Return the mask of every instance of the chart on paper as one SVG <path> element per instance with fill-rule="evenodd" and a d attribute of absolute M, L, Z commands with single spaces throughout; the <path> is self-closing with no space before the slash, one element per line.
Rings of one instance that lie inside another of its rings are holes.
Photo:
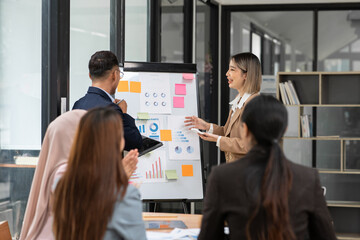
<path fill-rule="evenodd" d="M 189 130 L 184 124 L 185 116 L 168 116 L 168 125 L 172 132 L 172 140 L 169 144 L 169 158 L 173 160 L 198 160 L 200 152 L 199 142 L 199 138 L 197 134 Z"/>
<path fill-rule="evenodd" d="M 161 125 L 160 120 L 159 118 L 151 118 L 149 119 L 144 120 L 142 119 L 137 119 L 136 118 L 135 123 L 139 130 L 140 134 L 154 139 L 156 140 L 160 140 L 160 129 Z"/>
<path fill-rule="evenodd" d="M 144 156 L 139 157 L 139 162 L 138 167 L 131 177 L 130 176 L 130 181 L 135 182 L 149 183 L 160 182 L 166 182 L 165 173 L 166 166 L 165 165 L 166 161 L 165 160 L 165 151 L 163 150 L 156 150 L 154 151 L 149 153 L 144 155 Z"/>
<path fill-rule="evenodd" d="M 170 93 L 169 74 L 159 73 L 152 73 L 144 74 L 140 73 L 139 78 L 142 83 L 142 90 L 140 96 L 140 111 L 145 112 L 157 114 L 171 114 L 171 100 Z"/>

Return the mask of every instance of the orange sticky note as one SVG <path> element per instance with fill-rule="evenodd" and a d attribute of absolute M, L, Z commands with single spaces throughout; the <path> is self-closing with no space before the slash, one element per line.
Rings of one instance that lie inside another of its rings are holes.
<path fill-rule="evenodd" d="M 160 130 L 160 140 L 163 141 L 172 141 L 172 135 L 171 130 Z"/>
<path fill-rule="evenodd" d="M 141 82 L 130 81 L 130 92 L 137 93 L 141 93 Z"/>
<path fill-rule="evenodd" d="M 182 165 L 182 176 L 186 176 L 191 177 L 193 176 L 193 165 Z"/>
<path fill-rule="evenodd" d="M 129 90 L 129 88 L 128 81 L 119 81 L 119 83 L 117 89 L 118 92 L 128 92 Z"/>

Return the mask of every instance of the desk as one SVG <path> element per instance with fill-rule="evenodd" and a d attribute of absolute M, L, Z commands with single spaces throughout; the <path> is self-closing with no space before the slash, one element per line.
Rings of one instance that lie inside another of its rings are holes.
<path fill-rule="evenodd" d="M 187 214 L 167 213 L 147 212 L 143 212 L 143 220 L 153 220 L 164 221 L 175 220 L 179 220 L 183 221 L 188 228 L 200 228 L 201 224 L 202 216 L 201 214 Z M 150 230 L 153 231 L 169 232 L 173 231 L 168 229 L 165 229 L 161 230 Z"/>

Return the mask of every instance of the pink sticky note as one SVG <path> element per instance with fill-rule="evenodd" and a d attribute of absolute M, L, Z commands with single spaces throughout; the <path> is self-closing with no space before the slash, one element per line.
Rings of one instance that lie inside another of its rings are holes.
<path fill-rule="evenodd" d="M 173 107 L 176 108 L 184 108 L 184 97 L 173 97 Z"/>
<path fill-rule="evenodd" d="M 175 94 L 178 95 L 186 95 L 186 84 L 175 84 Z"/>
<path fill-rule="evenodd" d="M 190 73 L 183 73 L 183 79 L 186 80 L 193 80 L 194 78 L 194 74 Z"/>

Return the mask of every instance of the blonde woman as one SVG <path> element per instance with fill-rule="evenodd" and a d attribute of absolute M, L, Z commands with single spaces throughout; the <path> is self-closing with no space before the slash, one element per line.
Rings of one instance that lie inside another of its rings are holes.
<path fill-rule="evenodd" d="M 261 67 L 259 59 L 253 53 L 240 53 L 231 57 L 229 64 L 229 68 L 226 74 L 228 81 L 229 87 L 237 90 L 239 94 L 237 96 L 234 100 L 230 102 L 230 112 L 226 124 L 223 126 L 219 126 L 215 124 L 207 122 L 195 116 L 185 117 L 185 126 L 188 126 L 208 131 L 204 134 L 199 134 L 200 138 L 207 141 L 216 142 L 217 147 L 222 151 L 226 152 L 225 153 L 226 162 L 232 162 L 244 156 L 247 152 L 247 150 L 240 139 L 240 132 L 241 116 L 245 105 L 253 98 L 259 94 L 262 80 Z"/>

